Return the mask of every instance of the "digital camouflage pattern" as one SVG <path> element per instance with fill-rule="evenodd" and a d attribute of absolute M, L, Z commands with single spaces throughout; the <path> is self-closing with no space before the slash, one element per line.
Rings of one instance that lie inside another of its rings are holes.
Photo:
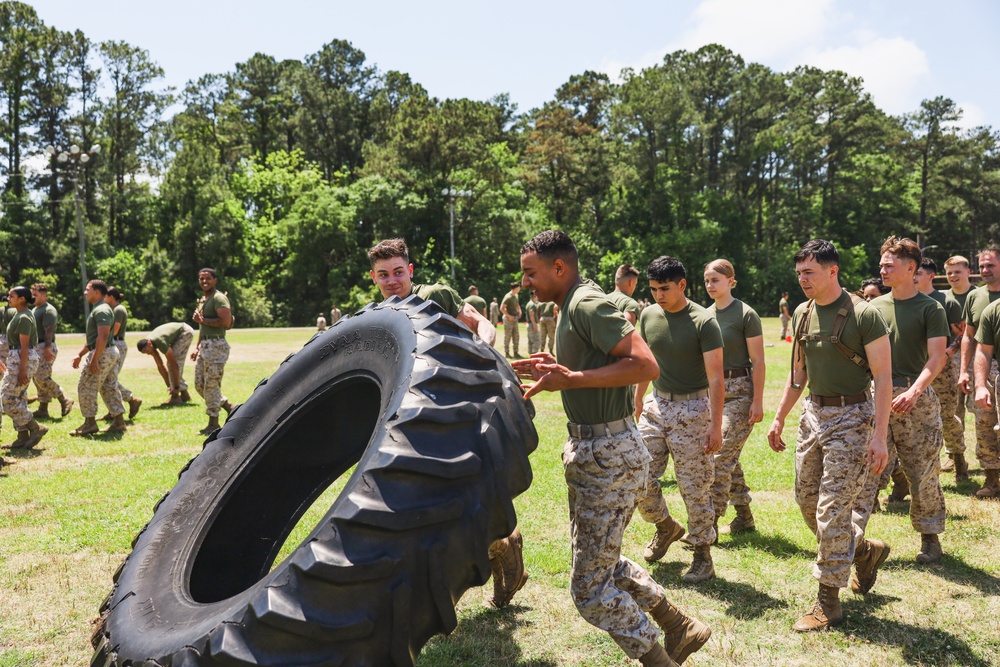
<path fill-rule="evenodd" d="M 722 419 L 723 443 L 720 451 L 715 454 L 714 461 L 715 476 L 710 489 L 715 516 L 722 517 L 726 512 L 728 502 L 737 505 L 748 505 L 751 501 L 749 490 L 745 482 L 739 460 L 742 450 L 753 428 L 748 422 L 753 396 L 752 378 L 748 376 L 725 379 L 726 394 Z M 738 476 L 733 474 L 739 468 Z M 735 487 L 736 493 L 731 493 Z"/>
<path fill-rule="evenodd" d="M 81 372 L 78 384 L 78 398 L 81 412 L 85 418 L 96 418 L 98 409 L 98 394 L 104 400 L 109 412 L 113 416 L 125 413 L 121 396 L 117 386 L 117 366 L 119 355 L 118 350 L 112 345 L 108 345 L 104 350 L 98 361 L 98 369 L 96 373 L 90 371 L 90 364 L 95 350 L 91 350 L 81 362 Z"/>
<path fill-rule="evenodd" d="M 685 401 L 669 401 L 654 394 L 646 396 L 639 424 L 640 433 L 651 457 L 645 493 L 639 502 L 638 508 L 644 520 L 655 524 L 666 520 L 670 514 L 658 481 L 666 469 L 669 456 L 673 456 L 677 483 L 688 514 L 688 541 L 695 546 L 710 545 L 715 541 L 716 533 L 714 528 L 715 514 L 710 490 L 715 477 L 713 456 L 704 453 L 704 441 L 710 426 L 709 398 L 703 398 Z"/>
<path fill-rule="evenodd" d="M 945 447 L 949 454 L 964 454 L 966 448 L 964 434 L 964 416 L 965 412 L 964 403 L 965 395 L 957 386 L 960 369 L 960 355 L 957 351 L 948 360 L 943 370 L 934 379 L 931 385 L 938 398 L 940 405 L 940 414 Z"/>
<path fill-rule="evenodd" d="M 43 342 L 34 347 L 38 358 L 38 367 L 33 379 L 38 395 L 39 402 L 45 403 L 63 398 L 63 389 L 52 379 L 53 365 L 58 355 L 58 347 L 54 342 L 51 346 L 52 361 L 47 361 L 45 355 L 45 346 Z"/>
<path fill-rule="evenodd" d="M 543 317 L 539 319 L 539 351 L 545 351 L 546 345 L 549 353 L 554 355 L 554 343 L 556 327 L 555 319 L 552 317 Z"/>
<path fill-rule="evenodd" d="M 201 339 L 195 370 L 195 387 L 206 403 L 206 414 L 210 417 L 219 417 L 222 403 L 226 400 L 222 392 L 221 387 L 225 365 L 228 359 L 230 351 L 230 344 L 223 338 Z"/>
<path fill-rule="evenodd" d="M 6 359 L 9 352 L 9 348 L 7 340 L 6 334 L 0 334 L 0 359 Z"/>
<path fill-rule="evenodd" d="M 16 430 L 21 431 L 26 429 L 27 425 L 34 418 L 27 405 L 26 396 L 31 379 L 36 371 L 38 362 L 36 353 L 32 350 L 28 357 L 27 372 L 28 382 L 22 385 L 18 385 L 18 376 L 21 364 L 20 354 L 16 352 L 8 353 L 6 360 L 7 370 L 0 381 L 0 399 L 2 399 L 3 411 L 12 421 Z"/>
<path fill-rule="evenodd" d="M 188 385 L 184 379 L 184 368 L 185 362 L 188 356 L 190 346 L 193 339 L 194 332 L 191 327 L 185 325 L 180 334 L 170 347 L 177 363 L 179 376 L 177 388 L 182 391 L 188 391 Z"/>
<path fill-rule="evenodd" d="M 572 565 L 570 585 L 572 599 L 582 617 L 591 624 L 607 632 L 630 658 L 637 658 L 648 652 L 659 639 L 659 630 L 643 612 L 652 609 L 665 598 L 664 589 L 640 566 L 620 554 L 623 534 L 646 484 L 650 457 L 637 431 L 633 428 L 615 435 L 589 439 L 568 438 L 563 451 L 564 474 L 567 483 L 571 531 Z"/>
<path fill-rule="evenodd" d="M 911 496 L 910 511 L 911 526 L 920 534 L 939 534 L 945 531 L 945 503 L 939 479 L 940 469 L 939 455 L 942 446 L 940 408 L 933 389 L 928 388 L 918 399 L 912 411 L 907 414 L 892 413 L 890 417 L 887 445 L 890 464 L 897 459 L 909 483 Z M 896 386 L 893 393 L 894 398 L 907 389 Z"/>
<path fill-rule="evenodd" d="M 504 348 L 507 356 L 511 356 L 510 351 L 511 343 L 513 343 L 514 354 L 519 354 L 519 334 L 518 319 L 505 315 L 503 316 L 504 336 Z"/>
<path fill-rule="evenodd" d="M 115 371 L 117 387 L 123 402 L 128 402 L 132 400 L 133 396 L 132 392 L 123 385 L 120 380 L 120 374 L 126 357 L 128 352 L 128 346 L 125 341 L 116 339 L 113 344 L 119 353 L 119 357 Z"/>
<path fill-rule="evenodd" d="M 870 477 L 866 459 L 868 446 L 874 426 L 874 402 L 870 400 L 847 406 L 820 407 L 808 398 L 803 402 L 795 454 L 795 498 L 806 523 L 817 536 L 817 556 L 813 571 L 814 577 L 823 585 L 841 588 L 848 586 L 856 545 L 862 538 L 875 494 L 874 487 L 866 485 Z M 859 497 L 871 488 L 871 500 Z"/>
<path fill-rule="evenodd" d="M 976 457 L 984 470 L 1000 469 L 1000 444 L 998 444 L 998 435 L 995 429 L 998 423 L 998 418 L 996 404 L 996 385 L 998 377 L 998 365 L 995 358 L 991 362 L 990 373 L 986 384 L 995 407 L 990 409 L 982 409 L 973 400 L 970 405 L 975 417 L 976 443 Z"/>

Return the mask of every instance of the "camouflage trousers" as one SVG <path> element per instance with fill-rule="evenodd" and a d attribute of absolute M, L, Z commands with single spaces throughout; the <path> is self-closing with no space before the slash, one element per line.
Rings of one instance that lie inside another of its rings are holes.
<path fill-rule="evenodd" d="M 187 391 L 189 387 L 184 379 L 183 375 L 185 362 L 188 356 L 190 345 L 194 336 L 194 329 L 185 324 L 184 328 L 170 348 L 175 358 L 178 368 L 177 388 L 182 391 Z"/>
<path fill-rule="evenodd" d="M 36 388 L 38 392 L 38 399 L 40 403 L 45 403 L 60 399 L 64 396 L 63 390 L 52 378 L 53 365 L 58 355 L 58 347 L 54 342 L 51 346 L 52 361 L 47 361 L 45 355 L 45 344 L 41 343 L 36 346 L 35 350 L 38 356 L 38 367 L 33 379 Z"/>
<path fill-rule="evenodd" d="M 112 345 L 107 345 L 98 361 L 97 373 L 90 370 L 90 363 L 95 353 L 92 349 L 81 363 L 81 372 L 78 384 L 78 394 L 81 413 L 86 418 L 96 418 L 98 409 L 98 393 L 104 401 L 110 414 L 114 416 L 125 412 L 117 385 L 117 364 L 119 355 L 117 349 Z"/>
<path fill-rule="evenodd" d="M 931 385 L 939 400 L 943 435 L 946 449 L 949 454 L 963 454 L 966 449 L 964 434 L 965 395 L 957 386 L 960 369 L 960 356 L 957 352 L 949 358 L 943 370 L 936 376 Z"/>
<path fill-rule="evenodd" d="M 721 518 L 726 512 L 728 503 L 735 505 L 749 505 L 752 500 L 739 461 L 742 450 L 754 426 L 748 422 L 753 397 L 753 386 L 751 376 L 725 379 L 726 392 L 722 422 L 723 436 L 722 448 L 714 457 L 715 476 L 710 489 L 715 515 Z"/>
<path fill-rule="evenodd" d="M 538 322 L 540 339 L 539 344 L 539 351 L 544 351 L 547 343 L 549 354 L 554 353 L 554 340 L 556 325 L 554 317 L 541 317 Z"/>
<path fill-rule="evenodd" d="M 665 599 L 664 589 L 639 565 L 621 555 L 623 534 L 645 486 L 649 456 L 635 427 L 618 434 L 590 439 L 568 438 L 562 456 L 567 487 L 571 533 L 572 563 L 570 586 L 572 599 L 585 621 L 607 632 L 630 658 L 637 658 L 647 653 L 658 640 L 659 630 L 643 612 L 652 610 Z"/>
<path fill-rule="evenodd" d="M 226 399 L 222 392 L 221 387 L 225 365 L 230 353 L 230 347 L 228 341 L 224 338 L 201 339 L 195 370 L 195 387 L 197 391 L 204 399 L 206 403 L 206 414 L 210 417 L 219 417 L 221 405 Z"/>
<path fill-rule="evenodd" d="M 9 352 L 9 348 L 6 335 L 4 334 L 0 334 L 0 359 L 6 360 Z"/>
<path fill-rule="evenodd" d="M 639 430 L 652 459 L 646 486 L 646 492 L 639 502 L 638 508 L 643 519 L 650 523 L 659 523 L 671 516 L 658 481 L 667 467 L 669 456 L 673 455 L 676 480 L 688 514 L 688 540 L 695 545 L 711 545 L 717 536 L 714 528 L 715 514 L 710 490 L 714 477 L 714 456 L 705 454 L 705 438 L 710 426 L 709 398 L 703 398 L 684 401 L 671 401 L 661 397 L 655 390 L 644 401 Z"/>
<path fill-rule="evenodd" d="M 120 381 L 120 374 L 128 352 L 128 344 L 123 340 L 115 340 L 114 345 L 119 353 L 119 358 L 117 363 L 115 372 L 118 391 L 119 391 L 123 402 L 128 402 L 132 400 L 133 396 L 132 392 L 125 387 Z"/>
<path fill-rule="evenodd" d="M 940 468 L 940 452 L 942 444 L 939 403 L 933 389 L 928 388 L 919 398 L 911 412 L 907 414 L 891 413 L 887 443 L 890 466 L 898 458 L 898 462 L 908 481 L 911 495 L 910 512 L 911 525 L 919 534 L 939 534 L 945 531 L 945 506 L 942 488 L 939 480 Z M 894 398 L 907 389 L 896 386 L 893 393 Z"/>
<path fill-rule="evenodd" d="M 27 391 L 38 364 L 37 355 L 34 350 L 30 350 L 28 355 L 27 372 L 28 382 L 22 385 L 18 384 L 18 377 L 21 364 L 20 354 L 18 350 L 9 350 L 6 360 L 7 369 L 0 383 L 0 399 L 2 403 L 3 413 L 10 417 L 16 430 L 20 431 L 25 429 L 33 417 L 26 400 Z"/>
<path fill-rule="evenodd" d="M 996 385 L 998 377 L 998 366 L 995 358 L 991 362 L 990 374 L 986 383 L 991 395 L 995 408 L 983 410 L 972 400 L 970 406 L 975 416 L 976 444 L 976 457 L 983 469 L 1000 469 L 1000 444 L 998 444 L 998 434 L 995 429 L 998 424 L 998 418 L 996 404 Z"/>
<path fill-rule="evenodd" d="M 514 355 L 519 354 L 519 333 L 518 320 L 504 315 L 503 319 L 504 331 L 504 345 L 507 356 L 510 356 L 509 352 L 512 341 L 513 343 Z"/>
<path fill-rule="evenodd" d="M 539 329 L 537 324 L 533 327 L 529 322 L 527 329 L 528 351 L 529 356 L 539 350 L 540 340 L 540 336 Z"/>
<path fill-rule="evenodd" d="M 821 407 L 808 398 L 803 401 L 795 456 L 795 498 L 806 524 L 817 536 L 817 555 L 812 574 L 821 584 L 840 588 L 848 586 L 857 541 L 862 539 L 871 507 L 869 500 L 867 513 L 855 511 L 855 507 L 870 478 L 879 479 L 868 472 L 867 452 L 874 424 L 874 402 L 869 400 L 854 405 Z"/>

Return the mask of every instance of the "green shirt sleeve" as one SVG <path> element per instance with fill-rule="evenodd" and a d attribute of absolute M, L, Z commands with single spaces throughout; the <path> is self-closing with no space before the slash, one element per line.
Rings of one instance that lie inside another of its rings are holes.
<path fill-rule="evenodd" d="M 583 317 L 574 317 L 573 323 L 581 326 L 583 336 L 591 341 L 593 345 L 603 353 L 608 354 L 625 337 L 635 330 L 621 312 L 604 296 L 594 293 L 588 293 L 581 300 L 578 307 Z"/>
<path fill-rule="evenodd" d="M 997 330 L 998 321 L 1000 318 L 1000 301 L 990 305 L 984 312 L 981 319 L 981 326 L 977 328 L 975 338 L 979 343 L 995 347 L 998 333 Z"/>
<path fill-rule="evenodd" d="M 744 310 L 744 337 L 747 339 L 763 335 L 762 324 L 759 315 L 751 308 L 745 305 Z"/>

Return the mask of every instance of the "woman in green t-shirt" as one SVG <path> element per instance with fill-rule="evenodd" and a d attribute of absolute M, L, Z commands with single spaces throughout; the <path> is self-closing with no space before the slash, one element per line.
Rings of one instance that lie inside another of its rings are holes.
<path fill-rule="evenodd" d="M 732 295 L 732 290 L 736 285 L 735 272 L 731 263 L 724 259 L 716 259 L 705 266 L 704 279 L 707 293 L 715 302 L 707 309 L 722 329 L 724 347 L 723 360 L 726 393 L 723 414 L 723 446 L 715 456 L 715 477 L 711 491 L 717 523 L 725 514 L 729 503 L 734 504 L 737 514 L 725 532 L 736 534 L 755 530 L 754 518 L 750 509 L 750 490 L 745 481 L 739 458 L 754 425 L 763 419 L 762 399 L 765 371 L 763 335 L 760 318 L 752 308 Z"/>
<path fill-rule="evenodd" d="M 38 356 L 35 350 L 37 339 L 35 321 L 29 307 L 33 302 L 32 292 L 26 287 L 18 286 L 11 289 L 8 294 L 8 304 L 17 311 L 8 324 L 6 330 L 9 352 L 5 363 L 0 363 L 4 368 L 0 389 L 4 413 L 10 417 L 18 433 L 18 438 L 8 447 L 13 448 L 30 448 L 37 444 L 47 431 L 47 427 L 39 426 L 27 406 L 26 395 L 29 383 L 37 368 Z"/>

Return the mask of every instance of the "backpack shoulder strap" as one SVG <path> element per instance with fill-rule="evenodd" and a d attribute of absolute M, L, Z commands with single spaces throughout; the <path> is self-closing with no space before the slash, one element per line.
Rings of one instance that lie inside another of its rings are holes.
<path fill-rule="evenodd" d="M 834 320 L 830 338 L 830 342 L 836 346 L 843 356 L 864 370 L 870 372 L 868 361 L 864 355 L 853 350 L 842 342 L 841 336 L 852 313 L 863 299 L 855 294 L 845 291 Z"/>
<path fill-rule="evenodd" d="M 790 373 L 792 378 L 791 385 L 796 391 L 801 390 L 802 385 L 794 383 L 794 373 L 796 361 L 805 353 L 802 346 L 805 339 L 811 317 L 812 310 L 814 305 L 814 299 L 810 299 L 807 303 L 801 319 L 800 320 L 798 326 L 794 332 Z"/>

